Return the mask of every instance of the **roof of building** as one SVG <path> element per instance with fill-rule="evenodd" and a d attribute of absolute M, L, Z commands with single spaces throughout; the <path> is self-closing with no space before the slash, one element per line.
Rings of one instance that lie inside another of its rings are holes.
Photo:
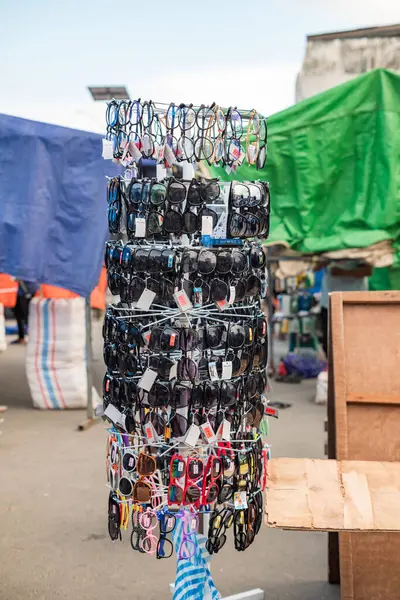
<path fill-rule="evenodd" d="M 391 25 L 356 29 L 352 30 L 318 34 L 310 35 L 306 36 L 308 41 L 328 41 L 338 39 L 347 39 L 369 37 L 381 37 L 400 36 L 400 24 L 394 24 L 396 25 Z"/>

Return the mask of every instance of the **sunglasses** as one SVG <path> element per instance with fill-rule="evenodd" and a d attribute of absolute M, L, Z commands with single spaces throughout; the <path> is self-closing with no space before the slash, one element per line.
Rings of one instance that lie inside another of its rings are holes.
<path fill-rule="evenodd" d="M 137 460 L 137 464 L 136 468 L 139 478 L 134 484 L 132 492 L 132 496 L 135 501 L 143 503 L 149 503 L 152 497 L 152 486 L 145 478 L 153 475 L 157 468 L 156 459 L 152 456 L 141 451 Z"/>
<path fill-rule="evenodd" d="M 182 505 L 184 493 L 183 482 L 179 482 L 184 479 L 186 470 L 186 466 L 185 461 L 181 455 L 174 454 L 171 460 L 170 467 L 170 482 L 168 488 L 168 506 L 174 505 L 178 506 Z"/>
<path fill-rule="evenodd" d="M 202 460 L 198 458 L 188 457 L 186 464 L 186 482 L 183 495 L 183 504 L 185 505 L 189 504 L 198 505 L 201 498 L 202 488 L 197 484 L 202 482 L 204 467 Z"/>
<path fill-rule="evenodd" d="M 211 555 L 220 551 L 225 544 L 227 539 L 226 533 L 232 526 L 234 522 L 234 516 L 235 512 L 232 508 L 226 507 L 219 511 L 215 510 L 212 514 L 209 525 L 208 538 L 206 544 L 206 549 Z"/>
<path fill-rule="evenodd" d="M 202 491 L 202 504 L 210 504 L 216 501 L 219 493 L 219 487 L 218 483 L 222 475 L 223 469 L 222 459 L 211 454 L 208 459 L 203 480 Z"/>

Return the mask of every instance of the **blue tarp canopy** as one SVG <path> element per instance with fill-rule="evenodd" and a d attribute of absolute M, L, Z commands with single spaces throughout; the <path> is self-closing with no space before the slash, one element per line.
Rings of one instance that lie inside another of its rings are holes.
<path fill-rule="evenodd" d="M 23 280 L 60 286 L 87 297 L 97 283 L 101 268 L 105 241 L 107 234 L 106 175 L 115 174 L 116 168 L 111 162 L 102 160 L 102 144 L 100 135 L 8 116 L 0 114 L 0 272 L 6 273 Z"/>

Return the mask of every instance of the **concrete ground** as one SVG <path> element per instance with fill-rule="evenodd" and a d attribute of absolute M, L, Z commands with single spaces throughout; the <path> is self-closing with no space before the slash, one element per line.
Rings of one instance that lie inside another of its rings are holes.
<path fill-rule="evenodd" d="M 107 534 L 105 471 L 104 463 L 106 434 L 101 423 L 84 432 L 77 432 L 77 425 L 85 419 L 85 411 L 45 412 L 32 410 L 24 369 L 25 347 L 11 346 L 0 357 L 0 404 L 9 404 L 0 438 L 0 600 L 72 600 L 107 600 L 120 598 L 138 600 L 169 599 L 168 584 L 174 580 L 175 560 L 159 560 L 132 552 L 127 534 L 121 543 L 112 544 Z M 212 572 L 217 586 L 224 596 L 257 587 L 264 589 L 266 600 L 339 600 L 339 589 L 327 584 L 327 535 L 319 533 L 287 532 L 263 528 L 255 542 L 245 553 L 235 552 L 232 540 L 212 562 Z M 274 384 L 273 399 L 291 402 L 293 407 L 281 411 L 280 420 L 272 422 L 270 439 L 274 456 L 307 457 L 323 457 L 325 408 L 314 404 L 315 382 L 304 382 L 300 385 Z M 103 369 L 98 322 L 95 326 L 95 382 L 99 390 Z"/>

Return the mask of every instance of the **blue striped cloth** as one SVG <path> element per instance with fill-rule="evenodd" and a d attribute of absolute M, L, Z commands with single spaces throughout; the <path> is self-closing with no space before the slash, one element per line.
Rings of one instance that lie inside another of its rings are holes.
<path fill-rule="evenodd" d="M 196 551 L 192 558 L 179 560 L 179 550 L 182 542 L 183 534 L 183 519 L 179 518 L 172 534 L 177 558 L 177 565 L 175 585 L 173 600 L 219 600 L 221 596 L 215 585 L 210 572 L 209 563 L 211 558 L 205 546 L 207 539 L 204 535 L 197 534 L 189 537 L 195 543 Z"/>

